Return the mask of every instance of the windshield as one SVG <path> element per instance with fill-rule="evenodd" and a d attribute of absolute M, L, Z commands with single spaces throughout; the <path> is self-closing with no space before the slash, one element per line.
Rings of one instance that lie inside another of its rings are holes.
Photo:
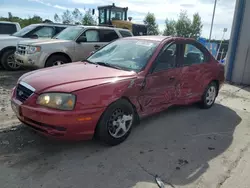
<path fill-rule="evenodd" d="M 83 27 L 69 27 L 65 29 L 56 36 L 53 38 L 64 40 L 75 40 L 76 38 L 77 37 L 78 37 L 83 29 Z"/>
<path fill-rule="evenodd" d="M 11 35 L 18 37 L 23 37 L 23 36 L 37 27 L 36 25 L 31 25 L 24 27 L 24 28 L 17 32 L 16 32 L 13 34 Z"/>
<path fill-rule="evenodd" d="M 124 70 L 133 71 L 138 72 L 143 69 L 159 43 L 160 42 L 154 41 L 138 40 L 134 39 L 131 39 L 127 40 L 118 40 L 109 44 L 92 55 L 87 59 L 89 62 L 96 63 L 104 63 L 118 67 Z"/>

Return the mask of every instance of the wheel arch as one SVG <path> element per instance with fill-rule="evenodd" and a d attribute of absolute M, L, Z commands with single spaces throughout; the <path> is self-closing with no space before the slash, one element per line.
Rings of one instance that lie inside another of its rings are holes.
<path fill-rule="evenodd" d="M 50 58 L 55 55 L 59 55 L 63 56 L 68 59 L 69 62 L 72 62 L 72 58 L 67 54 L 64 52 L 55 52 L 51 54 L 46 58 L 45 62 L 45 66 L 47 62 L 49 58 Z"/>
<path fill-rule="evenodd" d="M 114 103 L 118 101 L 124 99 L 122 100 L 126 100 L 130 105 L 131 103 L 133 110 L 134 108 L 135 118 L 135 124 L 138 124 L 140 122 L 140 118 L 138 112 L 137 113 L 137 109 L 135 105 L 135 104 L 132 103 L 130 99 L 126 96 L 120 96 L 122 97 L 118 98 L 110 103 L 109 104 L 102 113 L 99 118 L 95 127 L 95 131 L 94 132 L 95 136 L 99 136 L 97 135 L 96 135 L 98 127 L 97 125 L 98 125 L 103 116 L 103 115 L 109 106 Z"/>
<path fill-rule="evenodd" d="M 9 46 L 7 47 L 6 47 L 1 50 L 0 51 L 0 60 L 2 57 L 3 53 L 9 50 L 16 50 L 16 47 L 14 46 Z"/>

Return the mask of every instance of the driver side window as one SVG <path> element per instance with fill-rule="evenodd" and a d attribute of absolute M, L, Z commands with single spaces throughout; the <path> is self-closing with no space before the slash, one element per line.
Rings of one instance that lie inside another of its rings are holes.
<path fill-rule="evenodd" d="M 162 50 L 158 56 L 155 63 L 156 63 L 155 67 L 154 72 L 158 72 L 164 70 L 170 69 L 175 67 L 176 62 L 177 46 L 176 44 L 171 44 L 170 47 L 168 43 Z"/>
<path fill-rule="evenodd" d="M 54 28 L 50 27 L 43 27 L 41 28 L 32 34 L 35 35 L 36 35 L 40 38 L 52 38 L 54 34 Z"/>
<path fill-rule="evenodd" d="M 87 42 L 99 42 L 100 41 L 99 36 L 99 32 L 96 30 L 89 30 L 85 31 L 82 35 L 82 36 L 86 37 Z"/>

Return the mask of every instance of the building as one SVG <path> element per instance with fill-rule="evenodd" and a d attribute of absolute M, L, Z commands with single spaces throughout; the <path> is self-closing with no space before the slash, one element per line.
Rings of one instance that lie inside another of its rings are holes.
<path fill-rule="evenodd" d="M 250 27 L 250 20 L 249 22 L 250 14 L 250 0 L 236 0 L 236 4 L 234 18 L 230 40 L 229 49 L 227 54 L 226 65 L 226 80 L 238 84 L 250 84 L 250 33 L 249 35 Z"/>

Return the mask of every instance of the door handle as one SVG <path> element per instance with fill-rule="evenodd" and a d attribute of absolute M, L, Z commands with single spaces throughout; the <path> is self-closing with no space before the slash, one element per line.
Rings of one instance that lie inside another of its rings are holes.
<path fill-rule="evenodd" d="M 171 81 L 175 80 L 175 77 L 171 76 L 173 77 L 169 77 L 170 82 Z"/>
<path fill-rule="evenodd" d="M 101 47 L 99 45 L 95 45 L 94 48 L 97 49 Z"/>

